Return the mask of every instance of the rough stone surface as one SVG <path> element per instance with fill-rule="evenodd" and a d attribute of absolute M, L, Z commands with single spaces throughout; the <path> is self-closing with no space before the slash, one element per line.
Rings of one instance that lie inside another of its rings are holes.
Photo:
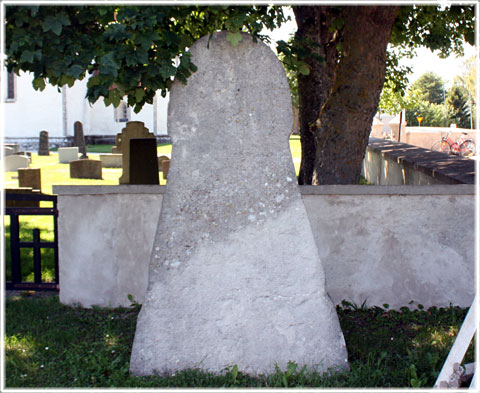
<path fill-rule="evenodd" d="M 451 304 L 462 307 L 470 307 L 475 294 L 475 185 L 387 186 L 336 185 L 332 186 L 299 186 L 324 268 L 328 292 L 335 304 L 341 304 L 342 300 L 381 307 L 387 302 L 393 310 L 408 306 L 416 309 L 418 302 L 426 307 L 447 307 Z M 98 186 L 78 186 L 53 186 L 53 193 L 58 195 L 60 213 L 59 222 L 61 236 L 59 242 L 61 266 L 60 295 L 63 300 L 68 299 L 68 304 L 96 305 L 104 307 L 129 306 L 128 293 L 132 294 L 137 302 L 143 303 L 147 286 L 149 258 L 166 186 L 138 185 Z M 456 215 L 445 221 L 445 211 L 455 211 Z M 396 246 L 393 254 L 391 248 L 396 242 L 402 246 Z M 101 268 L 99 278 L 93 275 Z"/>
<path fill-rule="evenodd" d="M 80 121 L 76 121 L 74 124 L 74 146 L 78 147 L 79 151 L 81 155 L 80 159 L 87 159 L 88 157 L 86 151 L 86 147 L 84 134 L 83 127 L 82 123 Z"/>
<path fill-rule="evenodd" d="M 137 121 L 132 121 L 127 123 L 126 127 L 122 129 L 121 133 L 117 134 L 116 139 L 116 145 L 117 149 L 112 149 L 112 153 L 122 153 L 122 167 L 123 169 L 122 174 L 119 179 L 119 184 L 130 184 L 130 139 L 137 138 L 152 138 L 156 141 L 154 134 L 152 133 L 145 127 L 143 122 Z"/>
<path fill-rule="evenodd" d="M 26 156 L 17 155 L 13 154 L 15 155 L 11 155 L 4 157 L 4 170 L 5 172 L 10 171 L 16 171 L 21 168 L 28 168 L 30 164 L 30 159 Z"/>
<path fill-rule="evenodd" d="M 276 363 L 284 370 L 290 360 L 320 371 L 347 366 L 347 353 L 335 309 L 326 292 L 324 272 L 302 200 L 299 193 L 288 143 L 292 121 L 291 102 L 288 84 L 282 67 L 273 52 L 264 44 L 255 44 L 247 34 L 236 48 L 226 41 L 225 32 L 201 39 L 191 47 L 192 59 L 199 69 L 185 85 L 175 81 L 170 94 L 168 129 L 173 141 L 172 157 L 168 183 L 155 238 L 150 266 L 148 291 L 138 320 L 130 366 L 132 374 L 170 373 L 178 370 L 197 367 L 217 372 L 236 364 L 239 369 L 251 374 L 274 373 Z M 208 168 L 197 169 L 191 164 L 207 161 L 211 163 Z"/>
<path fill-rule="evenodd" d="M 78 160 L 70 161 L 70 177 L 74 178 L 102 179 L 102 162 L 99 160 L 83 159 Z"/>
<path fill-rule="evenodd" d="M 40 156 L 44 156 L 49 155 L 49 136 L 48 131 L 41 131 L 39 137 L 39 144 L 38 155 Z"/>
<path fill-rule="evenodd" d="M 100 154 L 99 157 L 100 161 L 102 161 L 102 166 L 106 168 L 121 168 L 122 166 L 122 154 Z"/>
<path fill-rule="evenodd" d="M 79 156 L 78 158 L 79 151 L 78 147 L 61 147 L 63 148 L 58 148 L 58 155 L 59 163 L 68 163 L 75 160 L 78 160 Z"/>
<path fill-rule="evenodd" d="M 19 187 L 28 187 L 34 190 L 41 190 L 41 168 L 22 168 L 18 170 L 18 177 Z"/>
<path fill-rule="evenodd" d="M 130 158 L 129 167 L 130 184 L 159 184 L 159 174 L 156 139 L 152 138 L 132 138 L 130 141 Z"/>
<path fill-rule="evenodd" d="M 154 234 L 160 212 L 156 194 L 149 194 L 145 187 L 156 187 L 154 186 L 107 186 L 112 193 L 122 187 L 136 187 L 138 192 L 126 195 L 110 194 L 82 195 L 71 198 L 58 198 L 58 210 L 64 213 L 59 215 L 59 231 L 62 235 L 59 239 L 59 259 L 62 261 L 59 266 L 60 282 L 60 303 L 70 305 L 80 304 L 85 307 L 96 305 L 103 307 L 128 307 L 131 303 L 127 295 L 132 295 L 135 301 L 143 301 L 148 283 L 148 260 L 152 249 Z M 91 220 L 95 216 L 95 225 L 91 226 Z M 58 191 L 59 186 L 54 186 L 54 193 Z"/>

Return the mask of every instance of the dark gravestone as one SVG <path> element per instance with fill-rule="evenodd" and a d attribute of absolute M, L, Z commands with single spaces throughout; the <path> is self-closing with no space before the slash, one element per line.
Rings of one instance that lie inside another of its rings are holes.
<path fill-rule="evenodd" d="M 165 160 L 163 161 L 162 162 L 162 166 L 163 178 L 166 180 L 168 176 L 168 173 L 170 165 L 170 160 Z"/>
<path fill-rule="evenodd" d="M 70 177 L 73 178 L 96 179 L 102 179 L 102 163 L 100 160 L 82 159 L 80 160 L 76 160 L 70 161 L 69 165 L 70 169 Z"/>
<path fill-rule="evenodd" d="M 38 155 L 41 156 L 48 156 L 49 154 L 49 136 L 47 131 L 42 131 L 40 132 L 39 141 L 39 146 Z"/>
<path fill-rule="evenodd" d="M 81 159 L 89 159 L 86 153 L 85 136 L 84 138 L 83 126 L 81 122 L 77 121 L 74 124 L 74 146 L 78 147 L 80 151 L 78 152 L 82 154 L 80 158 Z"/>
<path fill-rule="evenodd" d="M 22 168 L 18 170 L 18 182 L 20 188 L 26 187 L 41 191 L 41 168 Z"/>
<path fill-rule="evenodd" d="M 156 138 L 132 138 L 130 141 L 129 179 L 129 184 L 152 184 L 159 185 L 159 171 L 157 153 Z"/>

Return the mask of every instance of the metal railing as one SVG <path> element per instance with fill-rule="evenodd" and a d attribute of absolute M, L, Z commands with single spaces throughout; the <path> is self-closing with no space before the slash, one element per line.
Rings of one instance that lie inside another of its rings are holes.
<path fill-rule="evenodd" d="M 59 290 L 58 243 L 58 224 L 57 195 L 31 194 L 12 194 L 6 193 L 5 197 L 6 201 L 29 201 L 39 206 L 39 202 L 44 201 L 53 202 L 53 207 L 49 208 L 41 207 L 5 207 L 5 214 L 10 216 L 10 248 L 11 280 L 6 282 L 6 289 L 39 290 Z M 54 238 L 53 242 L 40 241 L 40 229 L 33 229 L 33 241 L 21 241 L 20 236 L 20 227 L 19 216 L 34 216 L 37 215 L 49 215 L 53 216 L 54 226 Z M 54 257 L 54 270 L 55 278 L 54 282 L 42 282 L 42 266 L 41 249 L 52 248 Z M 33 261 L 34 282 L 22 282 L 21 248 L 33 248 Z"/>

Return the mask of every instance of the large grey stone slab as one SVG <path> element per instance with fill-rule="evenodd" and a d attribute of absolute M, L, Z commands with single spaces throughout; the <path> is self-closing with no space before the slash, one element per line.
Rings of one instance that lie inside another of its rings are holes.
<path fill-rule="evenodd" d="M 184 85 L 175 81 L 170 94 L 168 127 L 173 143 L 172 157 L 168 184 L 155 237 L 150 265 L 148 290 L 138 320 L 129 370 L 134 374 L 170 373 L 178 370 L 197 367 L 217 372 L 236 364 L 240 370 L 253 374 L 274 372 L 276 364 L 284 370 L 290 360 L 320 371 L 347 366 L 347 353 L 336 313 L 325 287 L 325 276 L 303 203 L 299 193 L 288 143 L 292 120 L 290 92 L 283 68 L 272 51 L 264 44 L 255 44 L 247 34 L 236 48 L 226 41 L 225 33 L 217 33 L 210 39 L 205 36 L 191 47 L 192 59 L 199 69 Z M 208 160 L 210 166 L 199 168 L 194 165 Z"/>

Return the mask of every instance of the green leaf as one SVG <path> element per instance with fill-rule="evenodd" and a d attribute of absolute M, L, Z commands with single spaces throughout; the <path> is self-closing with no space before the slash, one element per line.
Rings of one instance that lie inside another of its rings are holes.
<path fill-rule="evenodd" d="M 24 50 L 26 51 L 23 51 L 21 56 L 20 58 L 20 62 L 22 62 L 33 63 L 34 55 L 34 53 L 28 50 Z"/>
<path fill-rule="evenodd" d="M 100 77 L 98 75 L 90 77 L 87 83 L 87 87 L 90 88 L 92 87 L 100 84 Z"/>
<path fill-rule="evenodd" d="M 100 73 L 106 75 L 112 75 L 113 77 L 117 77 L 118 73 L 119 66 L 115 60 L 114 57 L 114 52 L 110 52 L 100 58 L 99 61 L 100 65 L 99 70 Z"/>
<path fill-rule="evenodd" d="M 226 36 L 227 41 L 229 41 L 235 48 L 242 39 L 242 36 L 240 32 L 232 33 L 233 32 L 228 32 Z"/>
<path fill-rule="evenodd" d="M 84 70 L 81 66 L 77 64 L 78 65 L 74 65 L 68 69 L 67 74 L 68 75 L 74 77 L 75 79 L 79 79 L 80 75 L 83 74 Z"/>
<path fill-rule="evenodd" d="M 297 364 L 293 362 L 289 362 L 286 374 L 287 378 L 288 378 L 294 374 L 297 368 Z"/>
<path fill-rule="evenodd" d="M 141 102 L 145 95 L 145 90 L 142 88 L 138 88 L 135 90 L 135 94 L 136 102 L 139 103 Z"/>
<path fill-rule="evenodd" d="M 74 85 L 76 79 L 74 77 L 66 75 L 67 74 L 62 74 L 60 78 L 59 84 L 60 86 L 64 86 L 65 84 L 71 87 Z"/>
<path fill-rule="evenodd" d="M 310 74 L 310 67 L 305 63 L 300 63 L 299 67 L 299 71 L 302 75 L 306 75 L 306 76 Z"/>
<path fill-rule="evenodd" d="M 62 30 L 62 22 L 55 17 L 50 15 L 45 18 L 45 20 L 42 25 L 43 27 L 43 31 L 46 32 L 51 31 L 58 36 L 61 34 Z"/>
<path fill-rule="evenodd" d="M 46 85 L 44 78 L 38 77 L 33 80 L 32 84 L 35 90 L 39 90 L 42 91 L 45 89 Z"/>
<path fill-rule="evenodd" d="M 238 365 L 235 364 L 232 369 L 232 374 L 233 382 L 235 385 L 236 381 L 238 374 Z"/>
<path fill-rule="evenodd" d="M 288 388 L 288 382 L 287 378 L 285 374 L 282 374 L 282 381 L 285 388 Z"/>

